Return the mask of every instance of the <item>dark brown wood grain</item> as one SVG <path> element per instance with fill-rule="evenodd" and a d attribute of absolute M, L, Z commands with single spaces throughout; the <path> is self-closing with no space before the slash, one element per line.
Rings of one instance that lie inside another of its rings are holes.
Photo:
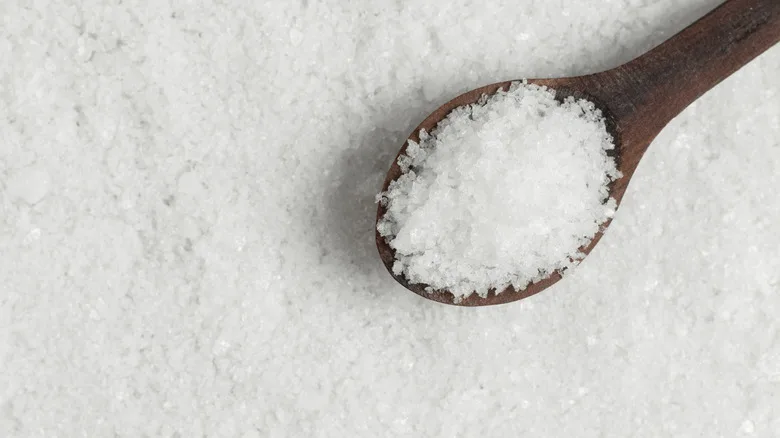
<path fill-rule="evenodd" d="M 759 55 L 780 41 L 780 0 L 729 0 L 684 30 L 644 55 L 614 69 L 586 76 L 552 79 L 535 79 L 528 82 L 555 89 L 559 99 L 571 96 L 591 100 L 602 110 L 607 120 L 608 129 L 615 139 L 617 165 L 624 176 L 610 186 L 611 196 L 620 204 L 630 180 L 647 148 L 663 128 L 684 109 L 713 87 Z M 377 231 L 376 241 L 381 259 L 393 277 L 406 288 L 426 298 L 443 303 L 467 306 L 481 306 L 507 303 L 534 295 L 560 280 L 561 274 L 557 273 L 520 291 L 509 288 L 498 293 L 494 289 L 484 298 L 474 294 L 457 303 L 449 291 L 426 291 L 427 284 L 411 284 L 402 276 L 392 275 L 395 252 Z M 494 94 L 499 89 L 507 90 L 512 81 L 483 86 L 461 95 L 436 110 L 413 131 L 409 138 L 418 142 L 420 130 L 430 131 L 455 108 L 477 102 L 481 96 Z M 386 190 L 391 182 L 402 174 L 396 159 L 391 166 L 381 190 Z M 583 251 L 587 255 L 601 238 L 608 222 Z M 377 214 L 377 221 L 386 213 L 380 204 Z M 405 143 L 398 154 L 404 154 L 409 143 Z"/>

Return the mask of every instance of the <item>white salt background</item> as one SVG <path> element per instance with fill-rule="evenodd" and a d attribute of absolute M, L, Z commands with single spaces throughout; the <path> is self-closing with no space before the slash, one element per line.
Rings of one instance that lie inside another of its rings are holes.
<path fill-rule="evenodd" d="M 717 5 L 720 0 L 390 1 L 51 1 L 2 0 L 0 12 L 0 436 L 355 437 L 391 436 L 676 437 L 775 437 L 780 429 L 780 83 L 780 48 L 773 49 L 716 88 L 669 125 L 650 148 L 607 235 L 590 257 L 561 284 L 529 300 L 496 308 L 454 308 L 426 301 L 396 285 L 379 261 L 373 242 L 374 196 L 395 153 L 414 126 L 437 106 L 467 89 L 500 80 L 580 74 L 616 66 L 656 45 Z"/>

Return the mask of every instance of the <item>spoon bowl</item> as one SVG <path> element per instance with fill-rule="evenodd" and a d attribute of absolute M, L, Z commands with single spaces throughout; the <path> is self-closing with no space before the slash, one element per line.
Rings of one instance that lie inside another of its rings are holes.
<path fill-rule="evenodd" d="M 613 157 L 622 177 L 609 184 L 609 194 L 619 205 L 643 155 L 654 139 L 669 122 L 703 94 L 759 55 L 780 41 L 780 0 L 728 0 L 716 9 L 653 50 L 619 67 L 599 73 L 577 77 L 528 80 L 528 83 L 547 87 L 555 91 L 557 99 L 562 100 L 570 96 L 591 101 L 602 111 L 608 131 L 616 144 Z M 563 274 L 557 271 L 521 290 L 509 287 L 501 291 L 489 290 L 485 298 L 475 293 L 460 299 L 447 290 L 432 290 L 425 284 L 411 284 L 404 276 L 393 274 L 395 251 L 377 231 L 376 242 L 381 259 L 392 276 L 405 287 L 423 297 L 438 302 L 463 306 L 485 306 L 512 302 L 537 294 L 560 280 Z M 418 143 L 420 130 L 430 132 L 455 108 L 476 103 L 482 96 L 495 94 L 499 90 L 507 91 L 514 80 L 489 85 L 469 91 L 444 104 L 425 119 L 408 138 Z M 403 173 L 395 158 L 387 174 L 382 192 Z M 610 223 L 610 218 L 602 225 L 601 229 L 581 251 L 586 255 L 590 253 L 602 237 Z M 377 221 L 385 215 L 387 209 L 379 203 Z M 400 149 L 398 156 L 405 154 L 408 141 Z"/>
<path fill-rule="evenodd" d="M 490 289 L 485 297 L 475 293 L 457 300 L 455 295 L 445 290 L 437 290 L 429 291 L 428 285 L 411 283 L 402 275 L 394 274 L 392 269 L 395 259 L 395 251 L 380 234 L 376 231 L 376 242 L 382 261 L 394 279 L 411 291 L 425 298 L 442 303 L 464 306 L 483 306 L 507 303 L 529 297 L 553 285 L 562 278 L 562 272 L 555 271 L 548 277 L 531 284 L 519 291 L 510 286 L 501 291 Z M 608 153 L 615 159 L 618 169 L 624 175 L 608 185 L 610 195 L 619 205 L 630 177 L 626 177 L 625 169 L 621 166 L 620 143 L 614 117 L 610 115 L 608 108 L 602 103 L 587 94 L 586 77 L 572 77 L 568 78 L 527 80 L 529 84 L 544 86 L 556 91 L 556 99 L 562 100 L 568 97 L 583 98 L 593 103 L 601 110 L 606 122 L 607 130 L 616 142 L 616 148 Z M 454 109 L 463 106 L 477 103 L 482 96 L 494 94 L 500 90 L 507 91 L 514 81 L 506 81 L 477 88 L 461 95 L 441 106 L 424 120 L 412 133 L 408 139 L 419 143 L 419 133 L 423 130 L 430 132 Z M 390 183 L 400 177 L 402 173 L 396 156 L 387 174 L 382 190 L 386 192 Z M 610 218 L 602 225 L 601 229 L 586 246 L 579 248 L 583 254 L 589 254 L 599 241 L 612 219 Z M 380 204 L 377 213 L 377 222 L 387 213 L 386 207 Z M 408 146 L 408 140 L 400 150 L 398 156 L 405 154 Z"/>

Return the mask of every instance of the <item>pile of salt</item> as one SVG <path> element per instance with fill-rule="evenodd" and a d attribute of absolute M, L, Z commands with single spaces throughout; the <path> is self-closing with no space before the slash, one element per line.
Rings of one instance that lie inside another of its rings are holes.
<path fill-rule="evenodd" d="M 531 283 L 577 264 L 584 256 L 579 248 L 587 244 L 614 213 L 617 203 L 609 197 L 608 184 L 620 176 L 608 151 L 615 148 L 601 112 L 590 101 L 568 98 L 561 102 L 556 100 L 554 90 L 516 81 L 507 92 L 501 91 L 474 104 L 455 109 L 430 133 L 420 132 L 420 143 L 410 141 L 405 154 L 397 160 L 404 173 L 377 197 L 388 208 L 377 229 L 396 252 L 395 273 L 402 274 L 413 283 L 423 283 L 434 289 L 450 290 L 458 299 L 475 292 L 483 296 L 493 287 L 499 292 L 510 285 L 519 290 Z"/>

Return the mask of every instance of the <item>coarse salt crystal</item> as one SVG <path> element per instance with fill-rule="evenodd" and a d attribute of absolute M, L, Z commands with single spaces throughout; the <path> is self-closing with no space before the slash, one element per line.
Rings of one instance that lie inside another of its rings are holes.
<path fill-rule="evenodd" d="M 48 194 L 51 184 L 51 178 L 48 172 L 39 166 L 34 165 L 22 169 L 11 176 L 7 183 L 6 191 L 12 199 L 18 199 L 23 201 L 30 205 L 40 202 Z"/>

